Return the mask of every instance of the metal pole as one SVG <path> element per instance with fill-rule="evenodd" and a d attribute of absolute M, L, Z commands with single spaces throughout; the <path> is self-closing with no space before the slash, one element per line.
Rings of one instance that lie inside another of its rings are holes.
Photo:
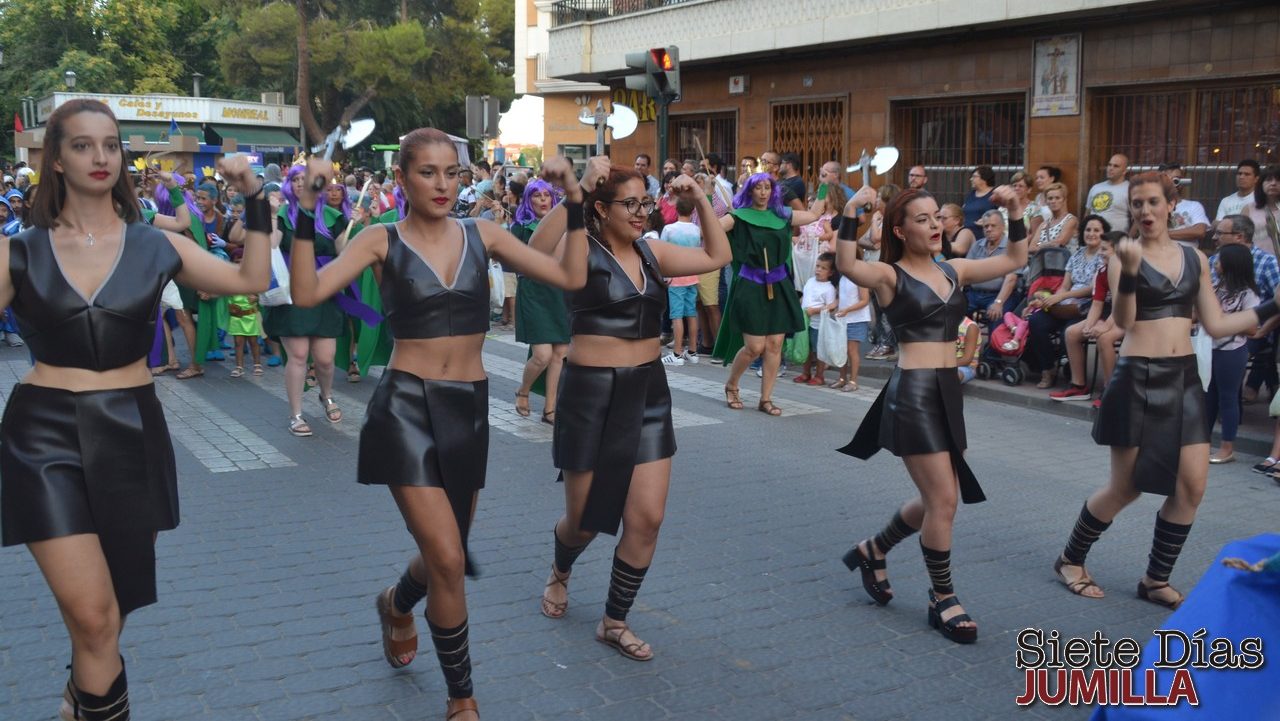
<path fill-rule="evenodd" d="M 603 156 L 605 152 L 606 133 L 608 114 L 605 112 L 602 100 L 598 100 L 595 110 L 594 117 L 594 127 L 596 131 L 596 156 Z"/>
<path fill-rule="evenodd" d="M 666 97 L 661 96 L 655 99 L 657 106 L 657 138 L 658 148 L 657 147 L 658 168 L 668 159 L 668 123 L 669 119 L 668 110 L 670 99 Z"/>

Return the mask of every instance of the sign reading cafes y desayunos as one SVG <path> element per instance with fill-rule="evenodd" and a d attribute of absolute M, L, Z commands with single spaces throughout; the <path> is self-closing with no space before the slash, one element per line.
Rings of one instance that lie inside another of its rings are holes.
<path fill-rule="evenodd" d="M 59 92 L 41 99 L 37 105 L 37 122 L 44 122 L 57 106 L 72 99 L 87 98 L 99 100 L 107 104 L 121 121 L 166 122 L 172 119 L 180 122 L 225 124 L 296 128 L 299 123 L 299 112 L 297 106 L 268 104 L 218 99 L 160 95 L 105 95 Z"/>

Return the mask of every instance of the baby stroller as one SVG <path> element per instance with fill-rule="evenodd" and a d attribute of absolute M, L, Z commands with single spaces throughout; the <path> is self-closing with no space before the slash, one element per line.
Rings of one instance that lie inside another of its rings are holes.
<path fill-rule="evenodd" d="M 1026 284 L 1026 297 L 1013 313 L 1006 313 L 1004 319 L 989 330 L 987 343 L 980 354 L 977 376 L 982 379 L 993 379 L 998 377 L 1008 386 L 1018 386 L 1026 377 L 1020 361 L 1026 347 L 1027 321 L 1020 317 L 1028 300 L 1054 293 L 1060 288 L 1071 253 L 1066 248 L 1050 247 L 1041 250 L 1030 259 L 1025 277 Z"/>

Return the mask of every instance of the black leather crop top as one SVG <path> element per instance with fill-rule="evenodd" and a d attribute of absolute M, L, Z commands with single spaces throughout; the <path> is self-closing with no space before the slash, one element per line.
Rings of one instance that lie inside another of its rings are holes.
<path fill-rule="evenodd" d="M 1174 317 L 1191 318 L 1196 298 L 1198 294 L 1201 269 L 1196 251 L 1186 246 L 1179 245 L 1183 254 L 1182 272 L 1175 283 L 1143 259 L 1139 268 L 1136 292 L 1136 320 L 1140 321 Z"/>
<path fill-rule="evenodd" d="M 420 254 L 401 239 L 398 224 L 386 224 L 388 248 L 382 271 L 380 290 L 384 316 L 393 339 L 420 339 L 485 333 L 489 328 L 489 288 L 487 252 L 474 219 L 458 220 L 463 232 L 464 246 L 455 272 L 452 286 L 445 286 L 443 278 Z"/>
<path fill-rule="evenodd" d="M 668 301 L 667 287 L 650 248 L 644 240 L 635 240 L 635 246 L 640 256 L 644 287 L 638 288 L 610 251 L 596 238 L 588 238 L 588 278 L 583 289 L 566 293 L 571 313 L 571 334 L 576 335 L 595 335 L 631 339 L 658 338 L 661 334 L 661 320 Z"/>
<path fill-rule="evenodd" d="M 34 227 L 10 237 L 9 271 L 15 292 L 12 307 L 21 334 L 37 362 L 54 366 L 104 371 L 126 366 L 146 356 L 153 344 L 162 288 L 182 269 L 181 258 L 163 232 L 141 222 L 126 225 L 123 241 L 111 270 L 96 291 L 88 299 L 67 279 L 56 256 L 48 230 Z"/>
<path fill-rule="evenodd" d="M 895 264 L 896 283 L 894 300 L 883 310 L 899 342 L 955 342 L 959 326 L 967 310 L 968 302 L 958 286 L 955 269 L 947 262 L 939 262 L 938 266 L 951 282 L 951 290 L 946 298 L 939 297 L 929 285 L 915 278 Z"/>

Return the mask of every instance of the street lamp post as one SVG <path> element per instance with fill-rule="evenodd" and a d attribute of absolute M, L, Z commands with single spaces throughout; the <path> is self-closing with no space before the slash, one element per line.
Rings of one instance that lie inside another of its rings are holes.
<path fill-rule="evenodd" d="M 201 97 L 201 81 L 205 76 L 199 72 L 194 72 L 192 76 L 193 84 L 193 97 Z"/>
<path fill-rule="evenodd" d="M 76 73 L 68 69 L 64 74 L 64 82 L 68 90 L 74 90 L 76 83 Z"/>

